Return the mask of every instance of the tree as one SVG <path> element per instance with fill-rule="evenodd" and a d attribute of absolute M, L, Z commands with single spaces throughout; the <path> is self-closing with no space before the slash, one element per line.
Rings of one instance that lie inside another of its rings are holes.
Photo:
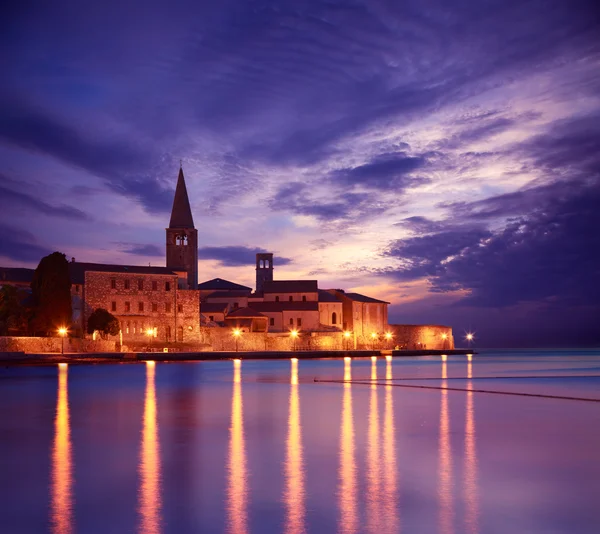
<path fill-rule="evenodd" d="M 12 286 L 4 286 L 0 288 L 0 335 L 23 335 L 27 333 L 30 312 L 25 303 L 28 296 L 28 291 Z"/>
<path fill-rule="evenodd" d="M 87 323 L 87 333 L 92 335 L 94 331 L 98 331 L 103 339 L 106 339 L 108 335 L 116 335 L 119 333 L 120 327 L 118 319 L 105 309 L 101 308 L 97 308 L 89 317 Z"/>
<path fill-rule="evenodd" d="M 68 327 L 72 321 L 71 286 L 68 263 L 65 255 L 59 252 L 55 252 L 41 259 L 34 273 L 31 285 L 33 302 L 33 314 L 31 324 L 33 332 L 45 335 L 52 334 L 60 327 Z"/>

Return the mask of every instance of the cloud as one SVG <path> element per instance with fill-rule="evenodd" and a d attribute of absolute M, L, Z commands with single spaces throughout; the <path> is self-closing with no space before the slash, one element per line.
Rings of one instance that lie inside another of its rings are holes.
<path fill-rule="evenodd" d="M 0 173 L 0 208 L 6 213 L 13 211 L 21 214 L 23 210 L 27 211 L 29 216 L 35 216 L 38 214 L 42 214 L 54 217 L 60 217 L 77 221 L 90 220 L 89 216 L 81 210 L 65 205 L 54 206 L 27 193 L 15 190 L 10 185 L 17 185 L 15 181 L 11 180 L 4 175 Z"/>
<path fill-rule="evenodd" d="M 51 250 L 37 243 L 36 239 L 30 232 L 0 223 L 0 256 L 14 260 L 30 263 L 36 263 L 43 257 L 51 253 Z"/>
<path fill-rule="evenodd" d="M 155 245 L 151 244 L 144 244 L 122 243 L 115 243 L 119 245 L 122 251 L 129 254 L 142 256 L 153 257 L 164 257 L 164 250 Z"/>
<path fill-rule="evenodd" d="M 198 254 L 200 260 L 217 260 L 222 266 L 231 267 L 255 265 L 257 253 L 270 252 L 261 248 L 254 248 L 243 246 L 214 246 L 212 247 L 205 247 L 199 248 Z M 274 266 L 281 266 L 290 264 L 293 261 L 289 258 L 274 255 Z"/>

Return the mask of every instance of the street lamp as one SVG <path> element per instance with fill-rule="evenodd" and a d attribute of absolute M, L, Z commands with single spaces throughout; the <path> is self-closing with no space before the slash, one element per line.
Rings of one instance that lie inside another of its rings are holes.
<path fill-rule="evenodd" d="M 348 350 L 348 346 L 349 340 L 351 336 L 351 332 L 349 331 L 344 331 L 343 335 L 346 341 L 346 350 Z"/>
<path fill-rule="evenodd" d="M 296 349 L 296 340 L 299 334 L 297 330 L 291 330 L 290 333 L 290 335 L 293 341 L 293 350 L 295 353 Z"/>
<path fill-rule="evenodd" d="M 385 334 L 385 338 L 388 343 L 392 340 L 393 336 L 394 335 L 390 332 L 388 332 Z"/>
<path fill-rule="evenodd" d="M 69 330 L 65 327 L 60 327 L 58 330 L 58 332 L 61 337 L 61 354 L 64 354 L 64 339 L 68 331 Z"/>
<path fill-rule="evenodd" d="M 373 345 L 372 346 L 374 351 L 375 349 L 375 344 L 378 336 L 377 335 L 375 332 L 372 332 L 371 335 L 371 337 L 373 341 Z"/>
<path fill-rule="evenodd" d="M 233 335 L 235 339 L 235 342 L 236 352 L 238 352 L 238 342 L 239 338 L 241 335 L 241 329 L 237 328 L 236 327 L 233 331 Z"/>
<path fill-rule="evenodd" d="M 146 331 L 147 336 L 148 334 L 148 343 L 151 344 L 152 340 L 151 342 L 154 333 L 154 329 L 153 328 L 148 328 Z"/>
<path fill-rule="evenodd" d="M 448 334 L 444 333 L 441 336 L 441 337 L 443 341 L 443 350 L 447 349 L 446 348 L 446 345 L 447 335 Z"/>
<path fill-rule="evenodd" d="M 467 333 L 465 337 L 465 339 L 467 340 L 469 347 L 474 338 L 474 334 L 472 333 Z"/>

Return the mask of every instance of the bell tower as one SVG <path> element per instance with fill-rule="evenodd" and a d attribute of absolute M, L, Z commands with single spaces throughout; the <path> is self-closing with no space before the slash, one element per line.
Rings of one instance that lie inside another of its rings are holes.
<path fill-rule="evenodd" d="M 175 271 L 187 271 L 188 288 L 197 290 L 198 280 L 198 233 L 195 229 L 183 172 L 180 166 L 169 226 L 166 230 L 166 267 Z"/>
<path fill-rule="evenodd" d="M 264 286 L 264 282 L 273 281 L 273 253 L 256 253 L 256 292 L 263 291 Z"/>

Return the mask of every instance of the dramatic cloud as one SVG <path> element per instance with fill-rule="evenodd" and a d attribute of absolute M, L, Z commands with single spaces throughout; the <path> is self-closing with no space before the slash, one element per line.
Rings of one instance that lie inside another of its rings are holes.
<path fill-rule="evenodd" d="M 37 263 L 42 257 L 51 253 L 51 250 L 37 243 L 35 237 L 27 231 L 2 224 L 0 224 L 0 257 L 8 258 L 12 260 L 20 261 L 28 263 L 32 262 Z"/>
<path fill-rule="evenodd" d="M 129 254 L 150 257 L 164 257 L 165 253 L 164 248 L 159 248 L 158 246 L 150 244 L 145 244 L 115 243 L 120 246 L 122 251 Z"/>
<path fill-rule="evenodd" d="M 256 253 L 264 253 L 269 251 L 259 248 L 253 248 L 242 246 L 224 246 L 222 247 L 203 247 L 199 249 L 199 256 L 200 260 L 210 259 L 216 260 L 223 266 L 232 267 L 241 266 L 256 265 Z M 284 257 L 276 256 L 273 263 L 277 266 L 289 265 L 293 260 Z"/>

